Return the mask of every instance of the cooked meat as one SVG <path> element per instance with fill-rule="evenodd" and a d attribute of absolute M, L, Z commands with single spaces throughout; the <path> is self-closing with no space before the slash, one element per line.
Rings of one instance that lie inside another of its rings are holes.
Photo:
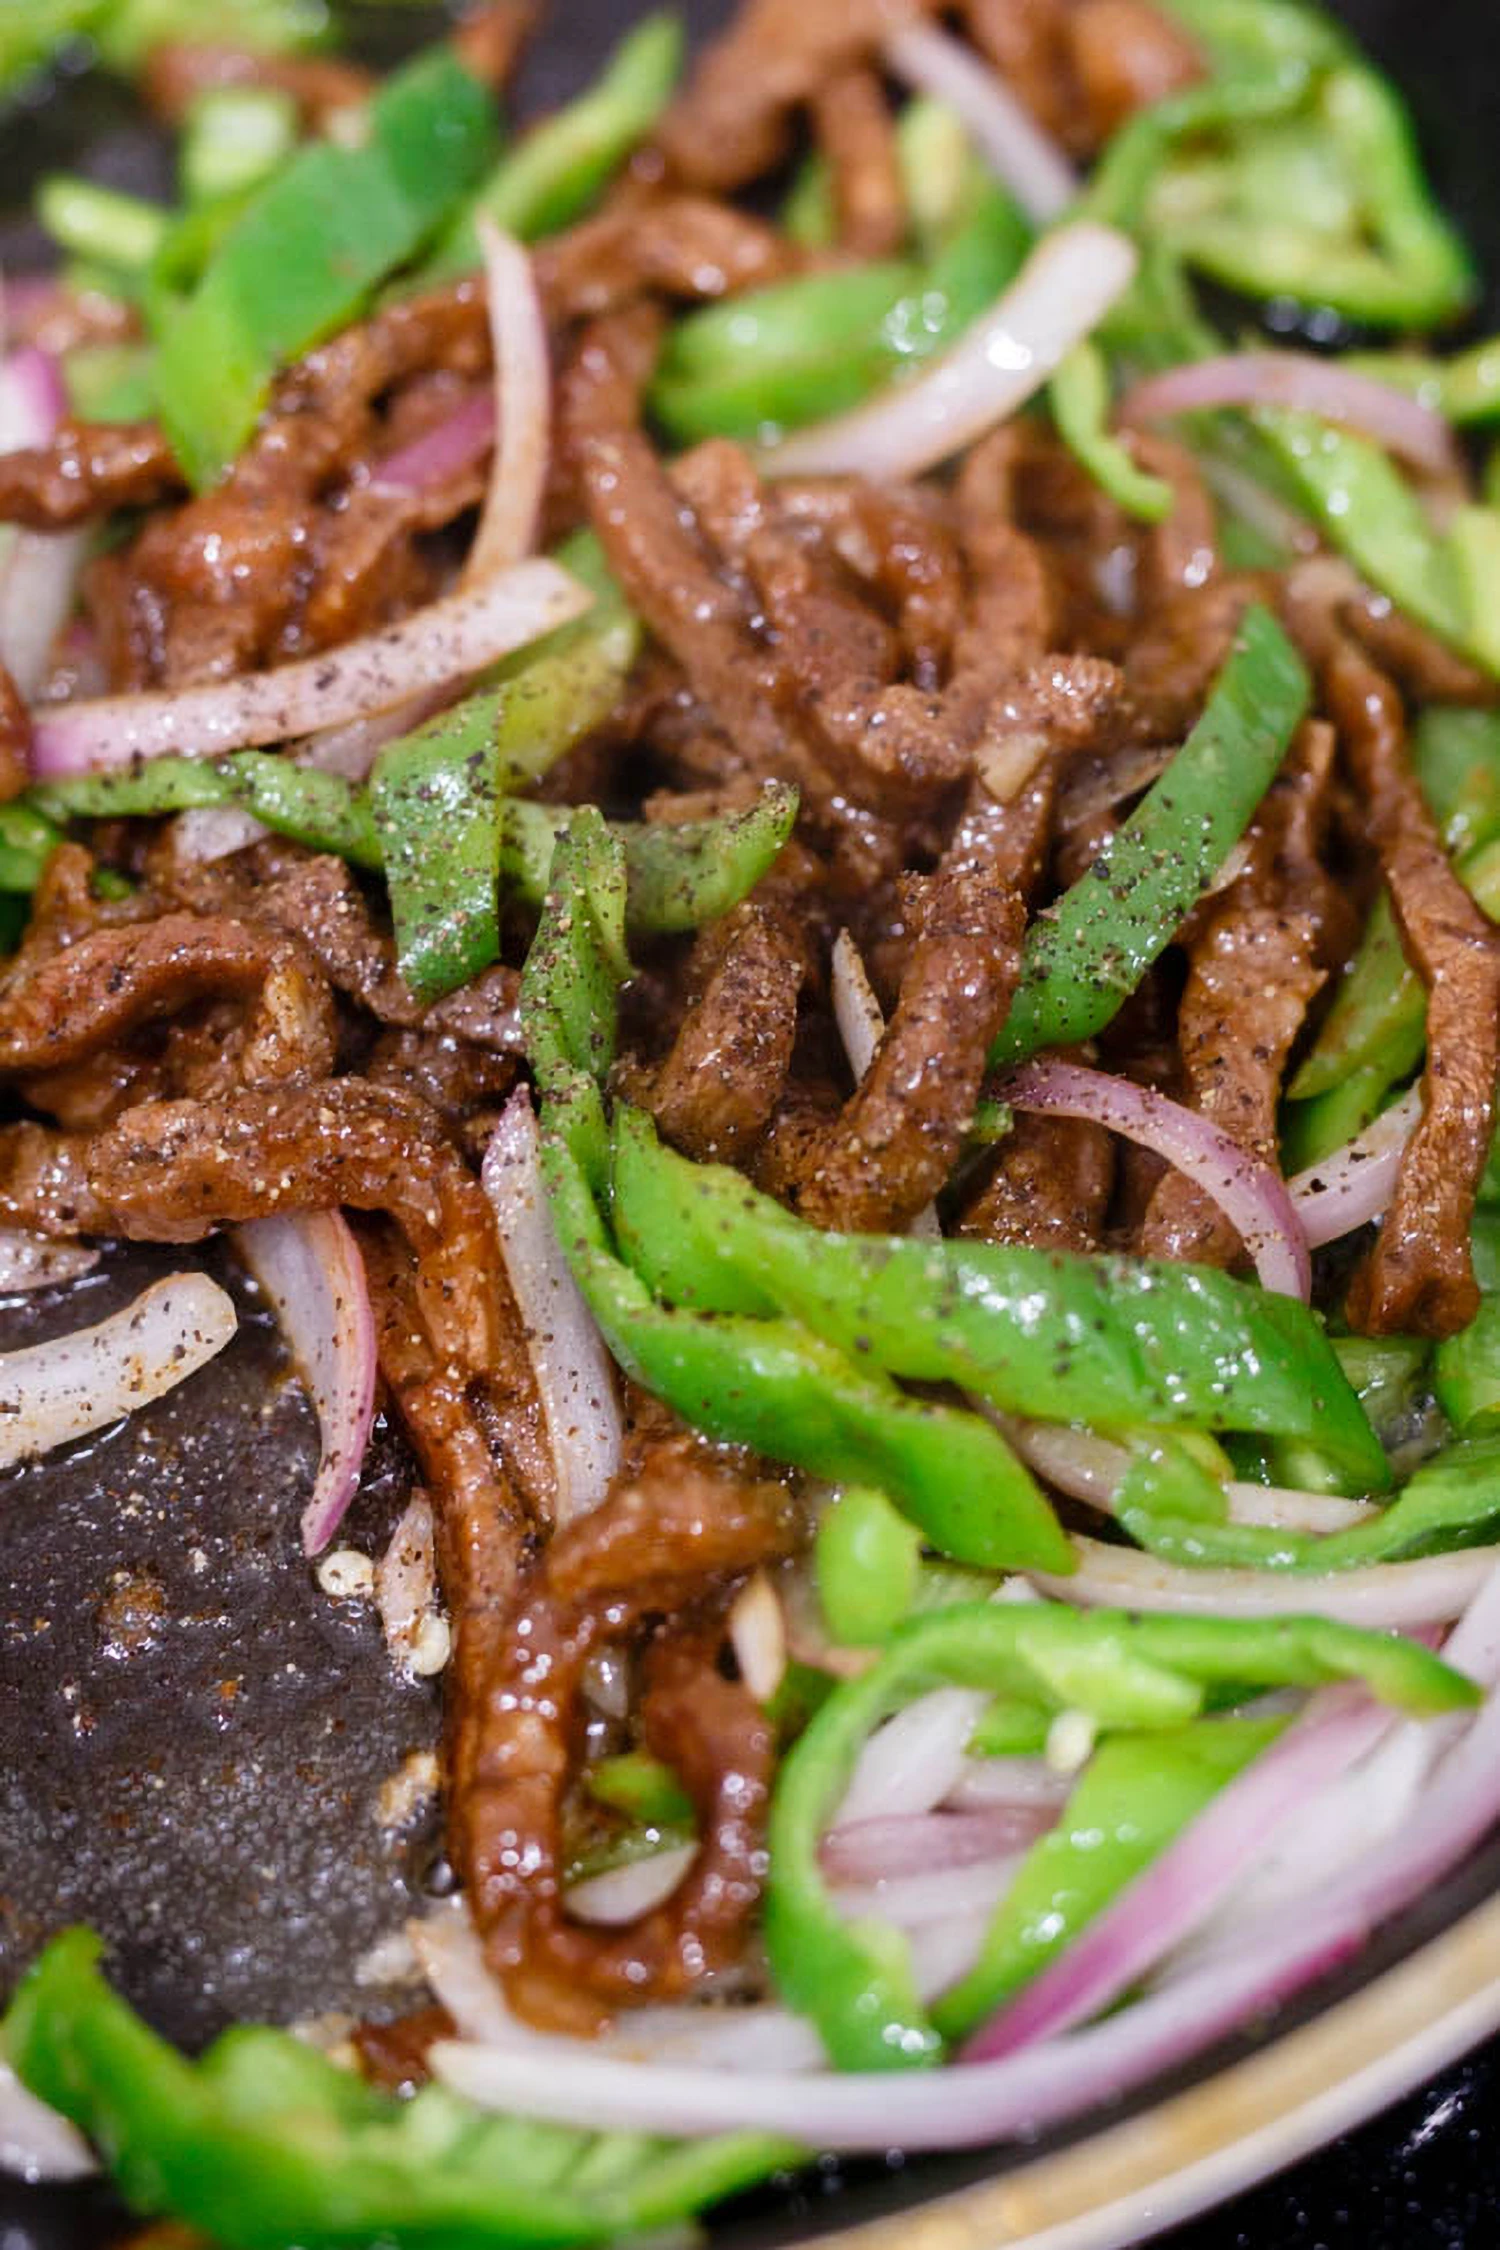
<path fill-rule="evenodd" d="M 182 477 L 164 434 L 155 422 L 95 424 L 66 422 L 48 445 L 0 453 L 0 520 L 44 531 L 58 531 L 82 524 L 120 508 L 149 506 L 180 491 Z"/>
<path fill-rule="evenodd" d="M 907 232 L 906 198 L 898 160 L 893 120 L 880 79 L 874 69 L 848 69 L 829 78 L 813 92 L 813 122 L 818 142 L 829 162 L 840 249 L 854 257 L 881 258 L 900 251 Z"/>

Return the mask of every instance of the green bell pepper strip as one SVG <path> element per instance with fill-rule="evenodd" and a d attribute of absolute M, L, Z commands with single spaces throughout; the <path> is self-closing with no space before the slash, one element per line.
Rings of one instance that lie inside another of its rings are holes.
<path fill-rule="evenodd" d="M 770 1819 L 765 1939 L 773 1976 L 786 2002 L 815 2022 L 836 2067 L 856 2070 L 897 2069 L 939 2062 L 943 2037 L 916 1995 L 908 1943 L 901 1933 L 872 1919 L 845 1923 L 828 1892 L 817 1861 L 820 1838 L 847 1786 L 862 1745 L 880 1721 L 931 1687 L 947 1683 L 1082 1711 L 1102 1724 L 1117 1728 L 1183 1726 L 1200 1714 L 1207 1689 L 1222 1682 L 1249 1689 L 1361 1680 L 1379 1699 L 1424 1715 L 1473 1705 L 1480 1690 L 1414 1643 L 1307 1617 L 1258 1622 L 1075 1610 L 1054 1603 L 965 1605 L 915 1620 L 897 1632 L 874 1667 L 835 1690 L 785 1757 L 775 1786 Z"/>
<path fill-rule="evenodd" d="M 1076 1045 L 1103 1030 L 1167 945 L 1244 830 L 1279 767 L 1311 698 L 1307 668 L 1270 612 L 1252 605 L 1200 718 L 1182 748 L 1089 870 L 1027 934 L 1020 987 L 991 1059 L 997 1066 L 1020 1061 L 1044 1047 Z"/>
<path fill-rule="evenodd" d="M 1500 1295 L 1484 1294 L 1477 1315 L 1466 1329 L 1438 1345 L 1434 1360 L 1434 1388 L 1439 1405 L 1462 1436 L 1488 1435 L 1500 1428 Z M 1495 1510 L 1500 1513 L 1500 1495 Z"/>
<path fill-rule="evenodd" d="M 819 1519 L 814 1546 L 814 1568 L 820 1607 L 834 1641 L 850 1647 L 872 1646 L 886 1639 L 911 1610 L 920 1577 L 921 1536 L 882 1493 L 870 1487 L 853 1487 L 839 1493 Z"/>
<path fill-rule="evenodd" d="M 1059 435 L 1081 465 L 1127 515 L 1147 523 L 1160 523 L 1171 513 L 1174 497 L 1172 487 L 1163 479 L 1139 468 L 1123 442 L 1109 430 L 1110 388 L 1107 362 L 1097 343 L 1087 339 L 1070 352 L 1052 379 L 1047 398 Z"/>
<path fill-rule="evenodd" d="M 129 75 L 151 47 L 169 40 L 202 37 L 201 0 L 16 0 L 0 10 L 0 92 L 7 92 L 71 41 L 89 39 L 110 68 Z M 250 46 L 266 51 L 306 45 L 326 30 L 328 12 L 319 0 L 229 0 L 215 11 L 214 34 L 228 44 Z"/>
<path fill-rule="evenodd" d="M 758 802 L 741 812 L 689 823 L 611 823 L 624 851 L 627 885 L 627 921 L 631 928 L 654 932 L 687 932 L 722 916 L 743 898 L 773 863 L 795 825 L 798 792 L 787 783 L 767 783 Z M 503 807 L 500 869 L 503 892 L 527 904 L 540 905 L 548 887 L 555 846 L 570 817 L 569 810 L 515 800 Z"/>
<path fill-rule="evenodd" d="M 381 846 L 402 975 L 418 998 L 434 1000 L 464 984 L 499 957 L 499 849 L 502 786 L 495 732 L 499 692 L 493 689 L 440 714 L 380 753 L 370 777 L 370 805 Z"/>
<path fill-rule="evenodd" d="M 529 1058 L 543 1097 L 540 1162 L 557 1232 L 572 1272 L 617 1360 L 628 1374 L 713 1438 L 744 1444 L 839 1484 L 873 1483 L 890 1494 L 941 1551 L 990 1568 L 1072 1570 L 1072 1549 L 1032 1478 L 994 1430 L 976 1415 L 909 1397 L 877 1371 L 859 1366 L 832 1345 L 788 1321 L 728 1320 L 663 1307 L 614 1253 L 598 1202 L 608 1187 L 608 1136 L 596 1082 L 614 1059 L 616 986 L 626 974 L 624 851 L 593 808 L 581 808 L 556 850 L 549 894 L 522 978 L 521 1011 Z"/>
<path fill-rule="evenodd" d="M 0 806 L 0 892 L 29 895 L 35 889 L 56 846 L 64 840 L 61 828 L 38 807 L 18 799 Z"/>
<path fill-rule="evenodd" d="M 674 14 L 658 12 L 642 21 L 618 45 L 595 84 L 574 102 L 532 128 L 514 148 L 506 153 L 444 235 L 422 271 L 427 283 L 473 269 L 481 260 L 474 221 L 480 215 L 526 243 L 555 232 L 586 214 L 616 172 L 654 128 L 670 100 L 681 71 L 684 48 L 682 28 Z"/>
<path fill-rule="evenodd" d="M 833 199 L 831 170 L 826 157 L 815 149 L 805 157 L 797 169 L 781 206 L 778 223 L 783 234 L 796 245 L 806 250 L 824 250 L 834 247 L 837 234 L 837 219 Z"/>
<path fill-rule="evenodd" d="M 653 1290 L 673 1303 L 750 1317 L 788 1315 L 867 1364 L 918 1381 L 954 1382 L 1003 1410 L 1090 1424 L 1234 1429 L 1316 1440 L 1371 1490 L 1390 1482 L 1384 1454 L 1315 1316 L 1293 1300 L 1209 1269 L 1121 1258 L 1079 1257 L 957 1239 L 931 1245 L 904 1238 L 825 1233 L 798 1219 L 729 1168 L 690 1162 L 661 1145 L 646 1115 L 620 1104 L 615 1117 L 612 1218 L 623 1253 Z"/>
<path fill-rule="evenodd" d="M 210 87 L 192 102 L 184 122 L 179 150 L 179 175 L 183 193 L 190 203 L 209 201 L 225 195 L 238 195 L 261 185 L 294 150 L 298 137 L 298 110 L 293 96 L 274 86 Z"/>
<path fill-rule="evenodd" d="M 265 825 L 319 851 L 329 851 L 371 870 L 382 866 L 382 850 L 365 791 L 334 775 L 322 773 L 270 752 L 246 751 L 213 761 L 166 756 L 138 769 L 82 776 L 33 788 L 27 801 L 49 819 L 152 817 L 232 804 L 262 820 Z"/>
<path fill-rule="evenodd" d="M 375 2241 L 397 2250 L 556 2250 L 668 2226 L 799 2158 L 791 2145 L 749 2132 L 685 2144 L 625 2134 L 596 2134 L 487 2114 L 434 2083 L 406 2102 L 381 2094 L 290 2033 L 257 2027 L 233 2028 L 194 2062 L 157 2037 L 102 1978 L 94 1934 L 75 1928 L 53 1940 L 20 1986 L 4 2027 L 4 2045 L 22 2082 L 96 2140 L 126 2200 L 140 2215 L 180 2218 L 229 2250 L 362 2250 Z"/>
<path fill-rule="evenodd" d="M 1014 201 L 994 181 L 983 181 L 968 198 L 964 212 L 925 264 L 889 262 L 799 277 L 690 312 L 676 325 L 666 344 L 650 393 L 651 409 L 673 439 L 686 444 L 717 434 L 763 443 L 769 434 L 846 411 L 906 368 L 920 363 L 953 342 L 1015 277 L 1030 241 L 1030 230 Z"/>
<path fill-rule="evenodd" d="M 36 215 L 42 226 L 62 250 L 124 275 L 137 273 L 149 265 L 159 248 L 171 216 L 166 210 L 137 196 L 71 175 L 54 175 L 43 181 L 36 195 Z"/>
<path fill-rule="evenodd" d="M 148 348 L 136 343 L 80 345 L 66 355 L 61 365 L 70 407 L 75 416 L 88 421 L 127 421 L 147 419 L 154 410 L 154 361 Z"/>
<path fill-rule="evenodd" d="M 1449 1549 L 1484 1544 L 1500 1516 L 1500 1435 L 1480 1434 L 1464 1438 L 1418 1467 L 1396 1500 L 1380 1514 L 1341 1532 L 1323 1536 L 1227 1522 L 1213 1523 L 1137 1507 L 1127 1527 L 1139 1544 L 1163 1559 L 1190 1565 L 1254 1568 L 1322 1575 Z M 1475 1368 L 1484 1382 L 1492 1381 L 1493 1327 L 1482 1341 Z M 1455 1399 L 1462 1404 L 1475 1402 L 1478 1392 L 1465 1383 L 1455 1385 Z M 1476 1421 L 1475 1428 L 1489 1430 L 1488 1421 Z"/>
<path fill-rule="evenodd" d="M 1283 1721 L 1216 1718 L 1142 1736 L 1116 1736 L 1097 1747 L 1054 1827 L 1026 1855 L 991 1922 L 977 1964 L 933 2005 L 933 2020 L 946 2039 L 960 2040 L 1037 1975 L 1146 1868 L 1281 1731 Z"/>
<path fill-rule="evenodd" d="M 631 1751 L 598 1761 L 585 1769 L 584 1780 L 589 1794 L 598 1802 L 647 1827 L 677 1827 L 692 1833 L 695 1818 L 693 1805 L 671 1768 L 642 1751 Z"/>
<path fill-rule="evenodd" d="M 1298 1104 L 1337 1089 L 1352 1074 L 1378 1065 L 1387 1086 L 1410 1074 L 1420 1061 L 1425 1045 L 1425 1002 L 1420 979 L 1408 965 L 1388 892 L 1382 890 L 1373 906 L 1359 947 L 1343 978 L 1314 1045 L 1288 1089 L 1289 1099 Z"/>
<path fill-rule="evenodd" d="M 367 105 L 368 137 L 359 148 L 309 143 L 255 194 L 210 257 L 201 279 L 185 302 L 155 311 L 159 397 L 163 421 L 184 470 L 199 490 L 213 484 L 249 438 L 277 371 L 355 317 L 379 283 L 421 250 L 486 163 L 494 139 L 489 95 L 445 47 L 436 47 L 392 77 Z"/>

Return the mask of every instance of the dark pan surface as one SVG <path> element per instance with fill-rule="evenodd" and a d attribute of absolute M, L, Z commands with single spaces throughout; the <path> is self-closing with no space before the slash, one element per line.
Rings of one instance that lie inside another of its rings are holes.
<path fill-rule="evenodd" d="M 312 1473 L 314 1430 L 267 1317 L 246 1297 L 241 1335 L 219 1362 L 129 1425 L 0 1482 L 0 1998 L 49 1930 L 84 1917 L 106 1932 L 121 1983 L 164 2032 L 195 2045 L 236 2015 L 283 2019 L 349 2003 L 357 1960 L 442 1876 L 428 1819 L 381 1826 L 381 1785 L 436 1738 L 436 1695 L 393 1680 L 369 1609 L 330 1601 L 300 1557 L 295 1525 Z M 1449 2250 L 1493 2240 L 1496 2173 L 1471 2157 L 1467 2185 L 1445 2201 L 1433 2147 L 1456 2149 L 1494 2107 L 1493 2066 L 1480 2062 L 1331 2159 L 1177 2239 L 1179 2250 L 1355 2242 L 1393 2250 Z M 1405 0 L 1345 0 L 1340 11 L 1409 90 L 1440 185 L 1493 275 L 1500 277 L 1500 161 L 1493 139 L 1500 75 L 1491 0 L 1448 0 L 1419 12 Z M 64 161 L 125 185 L 163 184 L 161 154 L 118 92 L 91 80 L 64 86 L 5 131 L 4 201 L 22 203 L 31 177 Z M 787 2198 L 757 2198 L 715 2229 L 736 2250 L 766 2250 L 990 2177 L 1012 2160 L 1002 2151 L 824 2176 Z M 574 91 L 630 13 L 614 0 L 555 0 L 552 24 L 528 64 L 523 98 L 544 107 Z M 73 1290 L 0 1312 L 0 1349 L 95 1319 L 183 1256 L 133 1251 Z M 0 2183 L 0 2250 L 53 2250 L 108 2241 L 115 2229 L 103 2194 L 27 2193 Z M 1312 2010 L 1419 1946 L 1500 1885 L 1498 1842 L 1306 2007 Z M 351 1543 L 377 1550 L 405 1487 L 400 1448 L 384 1440 L 347 1531 Z M 355 12 L 371 45 L 410 39 L 415 11 Z M 23 222 L 0 225 L 0 264 L 30 262 L 38 247 Z M 695 27 L 723 18 L 729 0 L 694 0 Z"/>

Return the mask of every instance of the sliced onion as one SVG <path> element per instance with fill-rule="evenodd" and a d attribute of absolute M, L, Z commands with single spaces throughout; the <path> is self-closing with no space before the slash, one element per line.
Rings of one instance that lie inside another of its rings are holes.
<path fill-rule="evenodd" d="M 34 701 L 48 676 L 54 644 L 72 613 L 87 542 L 86 531 L 48 533 L 23 530 L 9 534 L 0 575 L 0 658 L 25 702 Z M 46 445 L 66 412 L 66 394 L 60 367 L 52 356 L 33 347 L 22 347 L 0 365 L 0 452 Z"/>
<path fill-rule="evenodd" d="M 906 1931 L 964 1916 L 990 1914 L 1011 1883 L 1025 1853 L 1013 1850 L 984 1860 L 902 1876 L 887 1876 L 867 1885 L 840 1884 L 829 1891 L 839 1913 L 850 1921 L 881 1920 Z"/>
<path fill-rule="evenodd" d="M 1217 408 L 1273 406 L 1309 413 L 1357 432 L 1430 474 L 1449 478 L 1462 473 L 1462 464 L 1449 426 L 1440 414 L 1418 400 L 1369 375 L 1353 372 L 1337 360 L 1290 350 L 1270 350 L 1221 355 L 1177 367 L 1136 384 L 1120 401 L 1119 420 L 1136 424 Z"/>
<path fill-rule="evenodd" d="M 1247 1153 L 1215 1124 L 1154 1090 L 1074 1064 L 1043 1062 L 1025 1065 L 1002 1078 L 992 1090 L 998 1100 L 1017 1108 L 1092 1120 L 1161 1155 L 1212 1198 L 1241 1237 L 1264 1287 L 1308 1300 L 1312 1273 L 1306 1237 L 1285 1183 L 1273 1168 Z"/>
<path fill-rule="evenodd" d="M 864 1745 L 832 1826 L 844 1827 L 872 1819 L 930 1812 L 947 1797 L 962 1772 L 967 1740 L 990 1698 L 981 1691 L 945 1686 L 912 1701 L 875 1731 Z"/>
<path fill-rule="evenodd" d="M 514 1093 L 492 1135 L 483 1166 L 483 1183 L 494 1211 L 506 1270 L 519 1310 L 548 1432 L 556 1480 L 555 1521 L 561 1526 L 599 1505 L 620 1465 L 623 1432 L 610 1361 L 601 1337 L 572 1277 L 552 1222 L 540 1170 L 537 1128 L 526 1088 Z"/>
<path fill-rule="evenodd" d="M 1022 1817 L 1050 1817 L 1066 1800 L 1072 1786 L 1072 1778 L 1057 1771 L 1041 1756 L 966 1757 L 960 1777 L 944 1801 L 947 1806 L 960 1810 L 972 1808 L 1007 1808 Z"/>
<path fill-rule="evenodd" d="M 23 1229 L 0 1227 L 0 1297 L 19 1295 L 69 1282 L 85 1275 L 97 1266 L 101 1252 L 86 1245 L 54 1242 Z"/>
<path fill-rule="evenodd" d="M 269 832 L 255 816 L 235 805 L 195 807 L 177 816 L 172 826 L 171 841 L 173 854 L 179 862 L 189 864 L 211 864 L 228 857 L 263 839 Z"/>
<path fill-rule="evenodd" d="M 373 1414 L 376 1355 L 375 1323 L 363 1261 L 347 1222 L 335 1211 L 275 1215 L 237 1227 L 233 1237 L 274 1309 L 318 1414 L 322 1454 L 313 1492 L 301 1519 L 305 1553 L 318 1555 L 332 1538 L 357 1490 Z"/>
<path fill-rule="evenodd" d="M 535 559 L 448 596 L 376 634 L 273 670 L 200 687 L 116 697 L 49 708 L 36 715 L 33 768 L 41 779 L 107 769 L 168 754 L 211 756 L 314 732 L 404 703 L 419 690 L 472 673 L 584 612 L 592 597 L 573 578 L 549 560 Z"/>
<path fill-rule="evenodd" d="M 733 1604 L 727 1619 L 728 1635 L 743 1683 L 754 1700 L 765 1706 L 777 1693 L 786 1671 L 787 1651 L 785 1623 L 779 1598 L 765 1570 L 756 1570 Z"/>
<path fill-rule="evenodd" d="M 1041 241 L 1016 279 L 952 350 L 910 381 L 894 384 L 860 410 L 791 435 L 762 455 L 762 466 L 773 476 L 859 475 L 880 482 L 914 478 L 939 465 L 1017 411 L 1048 380 L 1066 354 L 1091 331 L 1133 280 L 1139 258 L 1128 237 L 1092 221 L 1080 220 L 1056 230 Z"/>
<path fill-rule="evenodd" d="M 425 1493 L 417 1491 L 408 1502 L 375 1569 L 375 1594 L 386 1644 L 398 1666 L 412 1675 L 426 1676 L 421 1661 L 423 1636 L 438 1613 L 433 1512 Z"/>
<path fill-rule="evenodd" d="M 237 1330 L 237 1314 L 227 1293 L 203 1273 L 185 1272 L 150 1285 L 133 1303 L 89 1328 L 0 1356 L 0 1467 L 7 1467 L 104 1428 L 173 1389 L 220 1352 Z"/>
<path fill-rule="evenodd" d="M 481 215 L 476 227 L 486 274 L 495 372 L 495 419 L 498 431 L 490 483 L 465 572 L 467 582 L 476 583 L 519 562 L 535 545 L 547 475 L 550 446 L 550 367 L 547 328 L 529 256 L 522 246 Z"/>
<path fill-rule="evenodd" d="M 423 690 L 413 697 L 377 713 L 313 734 L 297 745 L 294 755 L 296 763 L 355 782 L 366 780 L 381 749 L 443 708 L 452 691 L 452 687 Z"/>
<path fill-rule="evenodd" d="M 18 2176 L 31 2185 L 74 2180 L 92 2175 L 99 2167 L 87 2142 L 71 2123 L 31 2094 L 21 2083 L 9 2065 L 0 2056 L 0 2175 Z"/>
<path fill-rule="evenodd" d="M 1475 1549 L 1330 1573 L 1203 1568 L 1170 1564 L 1130 1547 L 1107 1545 L 1077 1534 L 1072 1541 L 1079 1567 L 1072 1576 L 1052 1578 L 1037 1572 L 1035 1581 L 1055 1598 L 1077 1605 L 1248 1617 L 1312 1614 L 1373 1629 L 1407 1630 L 1460 1617 L 1495 1566 L 1495 1549 Z"/>
<path fill-rule="evenodd" d="M 884 2153 L 895 2143 L 910 2151 L 979 2146 L 1078 2114 L 1169 2068 L 1348 1956 L 1353 1941 L 1304 1927 L 1276 1930 L 1265 1944 L 1161 1991 L 1088 2029 L 992 2063 L 960 2069 L 903 2073 L 895 2084 L 890 2073 L 713 2071 L 612 2059 L 579 2048 L 554 2062 L 520 2050 L 451 2041 L 436 2042 L 428 2057 L 436 2077 L 479 2105 L 599 2130 L 618 2129 L 692 2137 L 747 2128 L 784 2134 L 807 2148 Z"/>
<path fill-rule="evenodd" d="M 944 1812 L 868 1820 L 830 1830 L 820 1845 L 820 1862 L 828 1882 L 852 1885 L 872 1885 L 922 1873 L 938 1873 L 1004 1859 L 1034 1841 L 1054 1823 L 1055 1803 L 1024 1806 L 1005 1803 L 984 1811 Z"/>
<path fill-rule="evenodd" d="M 885 61 L 897 79 L 946 103 L 957 114 L 993 170 L 1032 220 L 1043 225 L 1059 217 L 1078 194 L 1078 181 L 1070 161 L 1000 77 L 974 51 L 930 24 L 912 23 L 885 41 Z"/>
<path fill-rule="evenodd" d="M 493 446 L 497 423 L 494 397 L 481 393 L 468 397 L 447 419 L 375 464 L 370 481 L 371 490 L 401 497 L 417 495 L 448 484 L 476 465 Z"/>
<path fill-rule="evenodd" d="M 1314 1698 L 1301 1718 L 1215 1796 L 1204 1811 L 1163 1850 L 1112 1904 L 966 2043 L 962 2059 L 976 2063 L 1000 2058 L 1094 2017 L 1152 1970 L 1175 1945 L 1199 1927 L 1235 1882 L 1300 1812 L 1391 1729 L 1390 1714 L 1366 1695 L 1337 1689 Z"/>
<path fill-rule="evenodd" d="M 1118 1487 L 1128 1468 L 1130 1457 L 1124 1448 L 1079 1429 L 1024 1422 L 1011 1417 L 991 1417 L 1000 1421 L 1007 1437 L 1030 1465 L 1065 1493 L 1113 1515 Z M 1327 1534 L 1350 1528 L 1379 1512 L 1366 1503 L 1302 1491 L 1231 1481 L 1224 1488 L 1229 1517 L 1232 1522 L 1280 1529 Z"/>
<path fill-rule="evenodd" d="M 1424 1103 L 1422 1086 L 1415 1086 L 1346 1146 L 1294 1177 L 1287 1185 L 1309 1244 L 1315 1247 L 1334 1241 L 1381 1217 L 1389 1204 L 1409 1140 L 1421 1121 Z"/>
<path fill-rule="evenodd" d="M 604 1926 L 625 1926 L 658 1908 L 682 1882 L 697 1855 L 698 1845 L 690 1843 L 654 1853 L 650 1856 L 570 1885 L 564 1895 L 567 1912 L 579 1921 Z"/>

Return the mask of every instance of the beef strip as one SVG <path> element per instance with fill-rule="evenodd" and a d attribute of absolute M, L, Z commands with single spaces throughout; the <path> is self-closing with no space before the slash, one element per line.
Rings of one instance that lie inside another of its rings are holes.
<path fill-rule="evenodd" d="M 595 1512 L 560 1532 L 518 1590 L 484 1695 L 472 1772 L 455 1792 L 451 1815 L 457 1859 L 487 1959 L 519 2013 L 548 2027 L 594 2031 L 612 2008 L 678 1997 L 737 1958 L 759 1895 L 763 1824 L 774 1752 L 773 1730 L 744 1688 L 722 1677 L 716 1666 L 724 1590 L 743 1573 L 792 1551 L 797 1527 L 783 1487 L 738 1476 L 696 1440 L 683 1438 L 655 1447 Z M 675 1621 L 647 1651 L 643 1723 L 647 1748 L 671 1764 L 696 1804 L 702 1843 L 690 1871 L 664 1904 L 619 1930 L 577 1924 L 565 1913 L 559 1859 L 560 1803 L 577 1769 L 582 1673 L 594 1651 L 637 1633 L 654 1616 Z"/>
<path fill-rule="evenodd" d="M 0 453 L 0 521 L 43 531 L 68 530 L 124 507 L 148 507 L 175 495 L 183 481 L 165 434 L 155 422 L 93 424 L 65 421 L 47 445 Z"/>
<path fill-rule="evenodd" d="M 786 1082 L 796 1034 L 799 996 L 808 971 L 806 940 L 790 914 L 773 901 L 746 900 L 699 942 L 696 987 L 667 1057 L 657 1071 L 636 1082 L 634 1091 L 649 1107 L 666 1138 L 696 1160 L 743 1162 L 759 1143 Z"/>
<path fill-rule="evenodd" d="M 795 269 L 799 261 L 784 237 L 760 220 L 703 196 L 672 194 L 636 201 L 606 211 L 539 245 L 533 257 L 536 281 L 549 320 L 554 326 L 615 310 L 645 292 L 691 300 L 720 298 L 774 280 Z"/>
<path fill-rule="evenodd" d="M 906 197 L 899 164 L 893 119 L 880 78 L 872 68 L 852 68 L 834 74 L 815 89 L 812 103 L 814 131 L 830 167 L 839 248 L 853 258 L 878 259 L 895 255 L 903 245 L 907 229 Z"/>
<path fill-rule="evenodd" d="M 1406 754 L 1406 721 L 1398 692 L 1345 632 L 1318 583 L 1293 579 L 1286 596 L 1290 621 L 1317 669 L 1324 703 L 1339 732 L 1341 750 L 1368 834 L 1380 857 L 1407 955 L 1427 990 L 1428 1016 L 1423 1118 L 1409 1143 L 1376 1245 L 1355 1278 L 1346 1307 L 1352 1324 L 1369 1333 L 1450 1335 L 1468 1325 L 1479 1304 L 1468 1239 L 1474 1200 L 1492 1139 L 1496 1073 L 1500 1063 L 1500 935 L 1458 883 Z"/>

